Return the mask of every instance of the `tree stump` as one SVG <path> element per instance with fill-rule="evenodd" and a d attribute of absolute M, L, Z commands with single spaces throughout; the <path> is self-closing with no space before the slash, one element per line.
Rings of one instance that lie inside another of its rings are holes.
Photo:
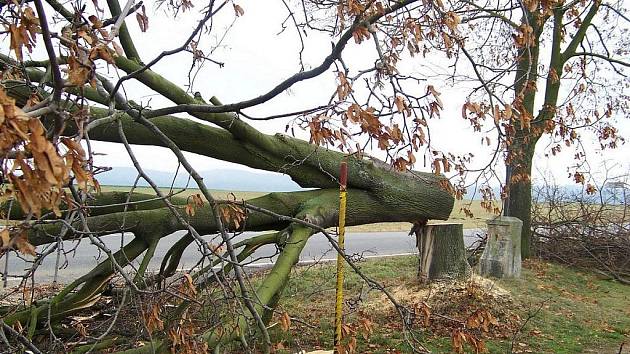
<path fill-rule="evenodd" d="M 487 221 L 488 233 L 487 243 L 483 253 L 479 261 L 479 271 L 481 276 L 489 276 L 498 278 L 515 277 L 520 277 L 521 269 L 521 231 L 523 224 L 519 218 L 502 216 Z"/>
<path fill-rule="evenodd" d="M 465 247 L 463 237 L 463 224 L 459 223 L 448 223 L 444 224 L 427 225 L 423 226 L 417 230 L 416 235 L 417 246 L 419 251 L 419 261 L 418 276 L 421 282 L 426 282 L 439 279 L 451 279 L 464 278 L 470 275 L 471 268 L 466 259 Z"/>

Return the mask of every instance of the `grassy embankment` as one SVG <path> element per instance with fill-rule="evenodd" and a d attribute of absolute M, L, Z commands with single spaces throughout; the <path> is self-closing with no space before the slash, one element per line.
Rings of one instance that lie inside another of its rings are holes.
<path fill-rule="evenodd" d="M 478 329 L 469 331 L 483 340 L 490 353 L 507 353 L 512 345 L 513 352 L 537 353 L 618 353 L 621 343 L 630 341 L 630 287 L 600 278 L 594 274 L 540 261 L 525 262 L 522 279 L 492 281 L 476 277 L 476 281 L 434 285 L 419 285 L 416 279 L 417 258 L 409 256 L 366 261 L 360 265 L 363 272 L 383 283 L 400 302 L 410 306 L 427 303 L 431 313 L 444 314 L 453 319 L 464 321 L 477 310 L 486 309 L 499 321 L 485 332 Z M 272 329 L 273 340 L 293 352 L 298 349 L 331 348 L 334 304 L 335 268 L 332 264 L 298 268 L 283 295 L 281 313 L 286 312 L 301 321 L 292 320 L 290 330 L 284 331 L 278 323 Z M 366 340 L 361 334 L 367 331 L 357 330 L 357 353 L 404 353 L 411 352 L 403 337 L 399 318 L 382 294 L 375 290 L 368 290 L 355 273 L 347 272 L 345 298 L 351 301 L 361 296 L 362 301 L 354 303 L 354 309 L 345 318 L 346 323 L 357 324 L 361 318 L 368 318 L 372 325 L 373 332 Z M 457 324 L 432 315 L 428 327 L 421 323 L 425 320 L 420 316 L 416 336 L 434 353 L 452 352 L 451 333 Z M 469 345 L 464 345 L 465 352 L 474 352 Z M 623 353 L 628 353 L 630 343 L 626 343 Z"/>

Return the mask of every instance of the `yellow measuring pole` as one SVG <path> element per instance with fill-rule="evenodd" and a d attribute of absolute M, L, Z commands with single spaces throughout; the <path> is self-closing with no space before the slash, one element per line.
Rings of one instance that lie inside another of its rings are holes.
<path fill-rule="evenodd" d="M 338 253 L 337 258 L 336 298 L 335 315 L 335 331 L 334 342 L 335 352 L 338 352 L 338 347 L 341 343 L 342 335 L 342 326 L 343 320 L 342 316 L 343 306 L 343 292 L 344 270 L 344 263 L 345 261 L 342 255 Z M 344 252 L 345 222 L 347 194 L 346 190 L 347 178 L 347 163 L 342 160 L 340 168 L 340 198 L 339 213 L 338 244 L 340 249 Z"/>

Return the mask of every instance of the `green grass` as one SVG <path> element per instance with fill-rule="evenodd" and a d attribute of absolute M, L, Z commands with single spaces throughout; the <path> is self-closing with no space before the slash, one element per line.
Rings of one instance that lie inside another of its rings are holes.
<path fill-rule="evenodd" d="M 518 332 L 515 338 L 515 352 L 545 353 L 616 353 L 621 343 L 630 339 L 630 287 L 599 278 L 593 274 L 539 261 L 526 262 L 521 279 L 497 281 L 494 285 L 509 292 L 506 312 L 500 315 L 504 308 L 489 300 L 491 292 L 478 294 L 467 304 L 463 304 L 470 294 L 459 297 L 448 292 L 439 304 L 427 303 L 442 310 L 451 310 L 448 315 L 464 320 L 476 308 L 486 308 L 499 319 L 500 325 L 486 334 L 480 334 L 490 353 L 506 353 L 512 342 L 514 332 Z M 280 312 L 285 311 L 307 324 L 294 321 L 290 330 L 286 333 L 277 325 L 270 330 L 275 343 L 281 342 L 291 353 L 300 346 L 306 349 L 332 349 L 335 270 L 333 264 L 297 268 L 285 291 Z M 363 311 L 374 323 L 374 332 L 367 340 L 357 334 L 358 346 L 357 352 L 385 353 L 389 350 L 410 351 L 400 329 L 400 320 L 380 293 L 368 290 L 355 273 L 348 271 L 345 285 L 346 299 L 355 300 L 361 295 L 363 302 L 357 304 L 353 312 L 345 317 L 348 323 L 358 323 L 358 311 Z M 417 284 L 415 277 L 417 261 L 414 257 L 395 257 L 362 262 L 360 267 L 369 276 L 380 281 L 401 301 L 409 305 L 424 300 L 423 295 L 416 299 L 413 294 L 426 294 L 426 286 Z M 452 351 L 449 333 L 440 330 L 437 321 L 434 328 L 420 329 L 416 333 L 427 348 L 439 353 Z M 527 321 L 521 331 L 516 331 Z M 458 301 L 448 303 L 451 298 Z"/>
<path fill-rule="evenodd" d="M 616 352 L 620 344 L 630 338 L 630 287 L 614 282 L 600 279 L 593 274 L 583 271 L 576 271 L 556 264 L 544 264 L 545 266 L 526 270 L 526 278 L 519 280 L 501 281 L 505 286 L 519 291 L 515 294 L 521 303 L 541 307 L 539 316 L 533 317 L 530 323 L 531 331 L 540 331 L 541 335 L 537 336 L 530 344 L 534 352 L 575 353 L 588 351 L 599 352 Z"/>

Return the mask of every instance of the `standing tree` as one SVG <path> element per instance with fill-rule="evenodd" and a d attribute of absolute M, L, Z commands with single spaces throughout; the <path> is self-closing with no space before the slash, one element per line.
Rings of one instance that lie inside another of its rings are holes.
<path fill-rule="evenodd" d="M 23 287 L 46 256 L 62 251 L 63 241 L 84 238 L 107 255 L 107 259 L 48 299 L 35 302 L 28 301 L 0 309 L 5 333 L 34 352 L 40 352 L 32 340 L 35 333 L 45 333 L 47 351 L 66 351 L 72 348 L 60 339 L 58 322 L 68 315 L 96 304 L 114 274 L 124 279 L 120 308 L 139 298 L 144 325 L 141 331 L 143 345 L 132 351 L 194 351 L 211 349 L 238 339 L 246 346 L 254 334 L 262 339 L 264 352 L 272 348 L 266 326 L 304 245 L 313 232 L 323 232 L 335 248 L 336 242 L 325 229 L 336 225 L 339 161 L 349 161 L 347 225 L 392 221 L 425 222 L 429 219 L 447 219 L 453 206 L 453 187 L 438 171 L 451 169 L 447 158 L 428 148 L 428 120 L 442 109 L 438 93 L 430 85 L 418 92 L 419 79 L 396 69 L 404 50 L 417 55 L 425 38 L 438 45 L 457 33 L 458 17 L 439 2 L 402 1 L 362 2 L 302 1 L 294 7 L 286 2 L 287 22 L 293 24 L 304 47 L 307 33 L 326 33 L 334 43 L 324 59 L 307 70 L 301 58 L 295 74 L 252 99 L 223 105 L 215 96 L 205 103 L 208 92 L 193 94 L 153 70 L 165 57 L 188 52 L 194 66 L 217 63 L 209 38 L 223 38 L 214 22 L 247 17 L 245 9 L 236 2 L 211 0 L 196 5 L 200 17 L 189 37 L 152 59 L 141 55 L 124 20 L 133 14 L 144 32 L 150 22 L 143 2 L 128 1 L 123 7 L 115 0 L 107 0 L 108 12 L 97 2 L 74 2 L 70 7 L 55 0 L 2 3 L 2 17 L 9 39 L 0 58 L 2 72 L 0 152 L 1 156 L 3 213 L 13 221 L 1 231 L 1 251 L 34 255 L 32 268 L 21 276 Z M 284 173 L 309 191 L 269 194 L 249 201 L 217 200 L 182 152 L 191 152 L 264 170 Z M 92 141 L 114 142 L 124 145 L 141 178 L 153 187 L 155 194 L 99 192 L 98 174 L 101 169 L 94 164 Z M 144 172 L 142 162 L 135 157 L 131 144 L 167 147 L 196 183 L 201 193 L 185 199 L 160 190 Z M 333 72 L 337 86 L 327 102 L 299 112 L 281 112 L 266 118 L 254 118 L 255 110 L 297 83 Z M 278 257 L 271 271 L 254 288 L 242 267 L 261 246 L 272 244 L 278 248 Z M 293 124 L 308 128 L 310 142 L 279 134 L 266 136 L 247 122 L 293 117 Z M 161 238 L 181 229 L 188 232 L 167 250 L 158 274 L 150 277 L 146 271 Z M 357 68 L 341 58 L 350 41 L 374 48 L 373 64 Z M 195 242 L 200 250 L 200 265 L 183 274 L 176 272 L 184 249 Z M 110 345 L 134 347 L 137 342 L 120 343 L 106 336 L 117 321 L 117 316 L 81 350 Z M 437 173 L 408 171 L 418 152 L 429 154 Z M 189 0 L 158 2 L 174 18 L 194 6 Z M 151 107 L 142 98 L 147 89 L 164 98 L 160 107 Z M 384 151 L 385 161 L 366 156 L 363 151 L 371 143 Z M 114 253 L 101 239 L 117 236 L 125 246 Z M 234 242 L 234 236 L 245 231 L 274 231 Z M 193 317 L 200 315 L 207 325 L 199 334 Z M 409 318 L 404 307 L 396 306 L 403 319 Z M 208 234 L 219 234 L 218 242 L 209 242 Z M 363 275 L 370 286 L 387 291 Z"/>
<path fill-rule="evenodd" d="M 476 81 L 479 85 L 470 93 L 461 113 L 480 132 L 487 118 L 496 126 L 498 150 L 505 150 L 506 180 L 503 192 L 505 215 L 517 217 L 523 221 L 522 244 L 522 257 L 530 256 L 532 165 L 537 143 L 542 140 L 546 142 L 545 154 L 557 155 L 563 148 L 575 147 L 575 165 L 569 168 L 570 174 L 577 183 L 586 184 L 588 179 L 582 142 L 591 134 L 595 135 L 602 149 L 613 148 L 623 141 L 614 125 L 617 119 L 628 115 L 628 90 L 630 82 L 627 76 L 630 21 L 623 1 L 524 0 L 521 4 L 510 1 L 453 1 L 453 11 L 462 17 L 462 31 L 451 40 L 459 45 L 459 51 L 446 47 L 447 52 L 455 52 L 457 58 L 468 64 L 456 66 L 457 74 Z M 590 183 L 585 187 L 590 194 L 596 190 Z"/>

